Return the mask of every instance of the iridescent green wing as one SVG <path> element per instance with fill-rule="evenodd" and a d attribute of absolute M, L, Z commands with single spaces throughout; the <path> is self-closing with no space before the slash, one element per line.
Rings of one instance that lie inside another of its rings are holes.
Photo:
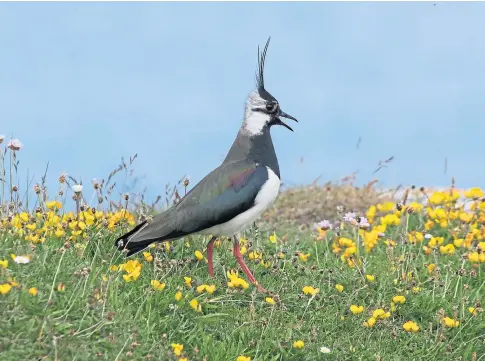
<path fill-rule="evenodd" d="M 174 209 L 172 215 L 176 217 L 176 230 L 185 233 L 197 232 L 228 221 L 252 207 L 259 191 L 268 179 L 268 172 L 265 166 L 258 165 L 248 160 L 243 160 L 235 162 L 224 164 L 209 174 L 188 193 Z"/>

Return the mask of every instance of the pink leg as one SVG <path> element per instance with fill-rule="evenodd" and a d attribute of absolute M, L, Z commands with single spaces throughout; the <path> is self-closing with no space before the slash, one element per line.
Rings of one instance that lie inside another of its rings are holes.
<path fill-rule="evenodd" d="M 207 252 L 208 266 L 208 270 L 210 277 L 214 278 L 213 259 L 213 254 L 214 242 L 216 241 L 216 237 L 212 237 L 207 246 Z"/>
<path fill-rule="evenodd" d="M 234 243 L 234 248 L 233 253 L 238 263 L 250 281 L 252 283 L 256 285 L 258 290 L 259 291 L 265 293 L 267 292 L 257 281 L 244 261 L 243 257 L 240 251 L 239 245 L 237 239 Z"/>

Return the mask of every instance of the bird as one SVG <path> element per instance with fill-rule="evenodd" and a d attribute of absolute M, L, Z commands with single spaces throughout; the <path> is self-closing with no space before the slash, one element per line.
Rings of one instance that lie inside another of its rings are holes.
<path fill-rule="evenodd" d="M 214 278 L 213 256 L 214 242 L 221 237 L 233 239 L 233 254 L 237 262 L 250 281 L 261 292 L 267 292 L 265 288 L 258 282 L 244 261 L 239 245 L 239 234 L 254 224 L 261 214 L 273 204 L 280 190 L 280 170 L 270 132 L 272 126 L 278 125 L 293 131 L 291 127 L 280 118 L 284 118 L 299 122 L 294 117 L 282 111 L 279 102 L 266 89 L 264 78 L 265 63 L 267 52 L 271 37 L 269 37 L 262 52 L 258 45 L 258 65 L 255 78 L 257 87 L 247 96 L 242 124 L 231 147 L 222 163 L 199 182 L 176 204 L 155 216 L 150 220 L 145 220 L 115 240 L 115 247 L 120 251 L 124 251 L 128 257 L 140 252 L 156 242 L 173 241 L 182 237 L 194 234 L 211 235 L 207 248 L 208 273 Z"/>

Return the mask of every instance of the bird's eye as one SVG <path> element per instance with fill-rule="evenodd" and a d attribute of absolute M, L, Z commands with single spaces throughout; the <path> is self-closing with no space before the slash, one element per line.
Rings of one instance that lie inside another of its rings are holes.
<path fill-rule="evenodd" d="M 266 104 L 266 110 L 271 113 L 277 112 L 276 111 L 278 108 L 278 104 L 276 102 L 273 102 Z"/>

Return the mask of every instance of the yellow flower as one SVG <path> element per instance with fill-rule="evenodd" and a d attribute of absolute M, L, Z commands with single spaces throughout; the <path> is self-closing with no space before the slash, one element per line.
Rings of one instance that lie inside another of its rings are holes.
<path fill-rule="evenodd" d="M 377 320 L 373 317 L 370 318 L 362 324 L 366 327 L 371 328 L 375 325 L 376 321 Z"/>
<path fill-rule="evenodd" d="M 366 275 L 366 279 L 370 282 L 374 282 L 375 278 L 375 276 L 373 275 Z"/>
<path fill-rule="evenodd" d="M 421 288 L 417 286 L 416 286 L 412 288 L 412 292 L 415 294 L 419 293 L 421 290 Z"/>
<path fill-rule="evenodd" d="M 266 297 L 265 300 L 266 302 L 272 305 L 276 304 L 275 303 L 275 300 L 271 297 Z"/>
<path fill-rule="evenodd" d="M 180 344 L 172 343 L 171 346 L 173 350 L 173 352 L 176 356 L 180 356 L 184 348 L 183 344 Z"/>
<path fill-rule="evenodd" d="M 29 294 L 33 295 L 31 296 L 35 296 L 39 293 L 38 292 L 37 288 L 33 287 L 28 290 Z"/>
<path fill-rule="evenodd" d="M 147 262 L 151 262 L 153 261 L 153 257 L 151 253 L 149 252 L 143 252 L 143 255 L 145 259 Z"/>
<path fill-rule="evenodd" d="M 166 284 L 161 282 L 157 280 L 151 280 L 151 285 L 155 290 L 160 291 L 164 290 L 166 286 Z"/>
<path fill-rule="evenodd" d="M 390 312 L 386 312 L 382 309 L 376 309 L 373 313 L 372 317 L 377 320 L 378 319 L 385 319 L 390 317 Z"/>
<path fill-rule="evenodd" d="M 351 305 L 350 308 L 350 310 L 354 315 L 362 313 L 364 311 L 364 307 L 363 306 Z"/>
<path fill-rule="evenodd" d="M 429 264 L 427 267 L 428 272 L 431 273 L 433 272 L 436 266 L 436 265 L 432 263 L 433 264 Z"/>
<path fill-rule="evenodd" d="M 399 296 L 394 296 L 392 300 L 395 304 L 400 303 L 402 304 L 405 303 L 406 300 L 404 296 L 403 296 L 397 295 Z"/>
<path fill-rule="evenodd" d="M 277 241 L 277 237 L 275 233 L 274 231 L 272 235 L 270 235 L 269 239 L 271 243 L 275 244 Z"/>
<path fill-rule="evenodd" d="M 248 255 L 249 260 L 262 259 L 263 254 L 261 252 L 257 251 L 250 251 Z"/>
<path fill-rule="evenodd" d="M 241 355 L 240 357 L 239 355 L 236 361 L 251 361 L 251 358 L 246 356 Z"/>
<path fill-rule="evenodd" d="M 184 280 L 187 287 L 190 288 L 192 287 L 192 278 L 190 277 L 184 277 Z"/>
<path fill-rule="evenodd" d="M 306 262 L 307 262 L 308 258 L 311 254 L 309 253 L 306 254 L 300 253 L 299 252 L 298 256 L 301 261 Z"/>
<path fill-rule="evenodd" d="M 475 307 L 469 307 L 468 310 L 472 315 L 476 315 L 478 311 Z"/>
<path fill-rule="evenodd" d="M 314 296 L 319 292 L 319 288 L 315 288 L 311 286 L 304 286 L 302 290 L 304 294 Z"/>
<path fill-rule="evenodd" d="M 62 229 L 57 229 L 54 233 L 56 237 L 61 237 L 65 235 L 65 231 Z"/>
<path fill-rule="evenodd" d="M 6 268 L 8 267 L 8 260 L 0 260 L 0 266 L 5 269 Z"/>
<path fill-rule="evenodd" d="M 340 284 L 336 284 L 335 287 L 338 291 L 338 292 L 342 292 L 344 290 L 344 286 Z"/>
<path fill-rule="evenodd" d="M 27 223 L 29 219 L 29 215 L 26 212 L 22 212 L 19 216 L 22 221 L 26 223 L 26 221 Z"/>
<path fill-rule="evenodd" d="M 477 187 L 474 187 L 466 191 L 465 192 L 465 197 L 468 198 L 474 198 L 472 199 L 482 198 L 484 195 L 484 193 L 481 189 Z"/>
<path fill-rule="evenodd" d="M 453 242 L 454 246 L 458 248 L 462 246 L 464 242 L 464 239 L 455 239 Z"/>
<path fill-rule="evenodd" d="M 191 305 L 189 306 L 195 310 L 195 311 L 200 312 L 201 312 L 201 306 L 198 301 L 197 299 L 192 299 L 194 300 L 191 300 L 189 304 Z"/>
<path fill-rule="evenodd" d="M 455 248 L 453 244 L 448 244 L 444 246 L 440 246 L 440 253 L 444 255 L 448 254 L 449 255 L 453 255 L 455 251 Z"/>
<path fill-rule="evenodd" d="M 355 243 L 350 239 L 342 237 L 338 241 L 339 246 L 344 247 L 350 247 L 355 246 Z"/>
<path fill-rule="evenodd" d="M 109 268 L 110 271 L 115 272 L 119 270 L 119 267 L 116 265 L 111 265 Z"/>
<path fill-rule="evenodd" d="M 399 225 L 401 220 L 400 219 L 396 214 L 388 214 L 381 218 L 381 224 L 384 225 L 388 226 L 395 225 Z"/>
<path fill-rule="evenodd" d="M 204 259 L 204 257 L 202 253 L 198 250 L 197 250 L 194 252 L 195 256 L 199 261 Z"/>
<path fill-rule="evenodd" d="M 302 349 L 304 346 L 304 342 L 302 340 L 298 340 L 293 343 L 293 347 L 296 349 Z"/>
<path fill-rule="evenodd" d="M 0 293 L 3 295 L 5 295 L 9 293 L 12 287 L 11 284 L 7 283 L 3 283 L 5 284 L 0 284 Z"/>
<path fill-rule="evenodd" d="M 175 299 L 176 301 L 180 301 L 182 297 L 182 293 L 181 291 L 177 291 L 175 295 Z"/>
<path fill-rule="evenodd" d="M 446 327 L 451 328 L 455 328 L 459 326 L 460 322 L 451 318 L 447 317 L 446 316 L 443 320 L 443 323 Z"/>
<path fill-rule="evenodd" d="M 424 235 L 420 232 L 416 232 L 415 235 L 416 240 L 419 242 L 423 242 L 424 238 Z"/>
<path fill-rule="evenodd" d="M 434 192 L 429 198 L 430 203 L 436 205 L 440 205 L 444 203 L 446 199 L 446 196 L 444 192 L 442 192 L 436 191 L 438 192 Z"/>
<path fill-rule="evenodd" d="M 179 358 L 178 361 L 188 361 L 188 358 L 186 357 L 181 357 L 183 358 Z"/>
<path fill-rule="evenodd" d="M 127 263 L 123 265 L 123 270 L 127 273 L 123 275 L 123 279 L 127 282 L 129 282 L 134 281 L 138 279 L 141 273 L 142 265 L 138 260 L 131 260 L 127 262 Z"/>
<path fill-rule="evenodd" d="M 403 329 L 407 332 L 418 332 L 420 328 L 415 322 L 411 321 L 408 321 L 403 324 Z"/>
<path fill-rule="evenodd" d="M 59 283 L 57 287 L 57 291 L 60 292 L 64 292 L 65 290 L 65 284 L 61 283 Z"/>
<path fill-rule="evenodd" d="M 249 284 L 243 279 L 239 277 L 237 271 L 227 271 L 227 276 L 230 280 L 227 284 L 229 288 L 235 288 L 239 287 L 245 289 L 249 288 Z"/>
<path fill-rule="evenodd" d="M 473 214 L 471 213 L 461 212 L 459 215 L 460 220 L 465 223 L 469 223 L 471 222 L 473 218 Z"/>
<path fill-rule="evenodd" d="M 62 204 L 58 201 L 54 201 L 56 200 L 52 201 L 47 201 L 45 204 L 47 208 L 53 210 L 57 210 L 62 208 Z"/>
<path fill-rule="evenodd" d="M 214 285 L 208 285 L 204 284 L 197 287 L 197 292 L 200 293 L 204 292 L 205 291 L 210 294 L 213 294 L 215 292 L 216 288 L 216 286 Z"/>
<path fill-rule="evenodd" d="M 386 203 L 378 204 L 377 205 L 377 210 L 384 213 L 393 211 L 395 208 L 395 203 L 391 202 L 384 202 Z"/>

